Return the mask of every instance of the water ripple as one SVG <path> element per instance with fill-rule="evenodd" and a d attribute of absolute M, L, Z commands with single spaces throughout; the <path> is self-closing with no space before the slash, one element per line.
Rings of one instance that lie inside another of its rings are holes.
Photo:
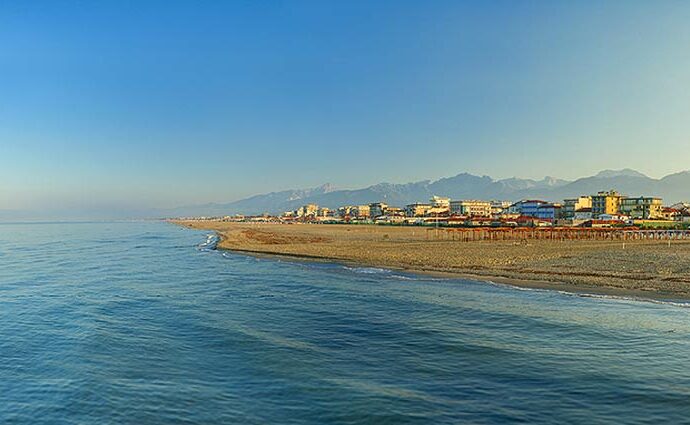
<path fill-rule="evenodd" d="M 690 413 L 690 314 L 686 305 L 515 288 L 461 280 L 431 278 L 382 269 L 259 259 L 215 250 L 217 236 L 158 223 L 3 224 L 0 236 L 0 423 L 29 424 L 98 424 L 241 423 L 245 424 L 484 423 L 647 423 L 686 423 Z"/>

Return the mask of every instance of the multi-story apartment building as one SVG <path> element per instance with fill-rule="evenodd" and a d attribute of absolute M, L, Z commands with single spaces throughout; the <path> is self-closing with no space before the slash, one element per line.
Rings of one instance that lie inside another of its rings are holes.
<path fill-rule="evenodd" d="M 450 208 L 451 214 L 460 215 L 465 215 L 475 217 L 491 217 L 491 202 L 478 200 L 459 200 L 459 201 L 450 201 Z"/>
<path fill-rule="evenodd" d="M 404 210 L 406 216 L 411 217 L 418 217 L 425 216 L 428 212 L 428 211 L 432 209 L 432 205 L 423 203 L 414 203 L 406 206 Z"/>
<path fill-rule="evenodd" d="M 506 213 L 508 209 L 512 204 L 512 202 L 508 201 L 497 201 L 495 200 L 490 202 L 490 213 L 492 217 L 496 217 L 504 213 L 505 211 Z"/>
<path fill-rule="evenodd" d="M 592 213 L 595 218 L 605 214 L 608 215 L 618 215 L 620 211 L 621 200 L 622 196 L 617 192 L 612 190 L 607 192 L 604 191 L 600 192 L 596 195 L 592 196 Z"/>
<path fill-rule="evenodd" d="M 308 204 L 301 207 L 297 210 L 297 216 L 300 217 L 306 218 L 307 217 L 314 217 L 318 214 L 319 206 L 315 204 Z"/>
<path fill-rule="evenodd" d="M 388 207 L 387 203 L 383 203 L 379 202 L 380 203 L 373 203 L 369 204 L 370 212 L 370 218 L 373 219 L 377 218 L 377 217 L 385 215 Z"/>
<path fill-rule="evenodd" d="M 512 214 L 519 214 L 523 216 L 532 217 L 537 217 L 538 210 L 540 206 L 549 204 L 548 202 L 541 200 L 522 200 L 510 206 L 507 210 Z"/>
<path fill-rule="evenodd" d="M 397 207 L 393 207 L 389 206 L 387 209 L 386 214 L 389 216 L 403 216 L 405 215 L 405 211 L 401 208 Z"/>
<path fill-rule="evenodd" d="M 446 209 L 450 209 L 450 198 L 435 196 L 433 196 L 430 200 L 430 204 L 431 204 L 433 208 Z"/>
<path fill-rule="evenodd" d="M 342 206 L 338 208 L 338 214 L 339 216 L 345 218 L 343 217 L 351 216 L 352 210 L 355 207 L 349 206 Z"/>
<path fill-rule="evenodd" d="M 591 213 L 592 203 L 592 196 L 581 196 L 577 198 L 568 199 L 564 200 L 562 215 L 564 219 L 575 219 L 575 211 L 586 209 L 590 209 Z"/>
<path fill-rule="evenodd" d="M 546 203 L 548 204 L 543 204 L 538 207 L 534 216 L 532 217 L 538 218 L 544 220 L 555 220 L 561 218 L 562 206 L 561 204 L 556 204 Z"/>
<path fill-rule="evenodd" d="M 320 217 L 332 217 L 333 215 L 333 211 L 330 209 L 326 207 L 320 207 L 317 211 L 317 216 Z"/>
<path fill-rule="evenodd" d="M 370 218 L 371 214 L 371 210 L 369 205 L 359 205 L 357 206 L 353 206 L 351 209 L 350 213 L 351 217 L 354 217 L 362 219 Z"/>
<path fill-rule="evenodd" d="M 663 203 L 661 198 L 653 197 L 626 197 L 621 199 L 620 204 L 620 212 L 634 219 L 658 219 L 663 217 Z"/>

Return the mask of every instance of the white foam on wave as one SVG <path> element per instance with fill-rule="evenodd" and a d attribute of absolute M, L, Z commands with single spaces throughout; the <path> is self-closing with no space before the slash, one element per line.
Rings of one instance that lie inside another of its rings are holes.
<path fill-rule="evenodd" d="M 379 268 L 371 267 L 355 267 L 343 266 L 344 269 L 351 271 L 355 273 L 366 274 L 390 274 L 392 271 L 388 269 Z"/>
<path fill-rule="evenodd" d="M 215 250 L 220 239 L 219 239 L 218 235 L 214 234 L 208 234 L 207 236 L 207 240 L 197 246 L 197 249 L 201 251 L 206 251 Z"/>
<path fill-rule="evenodd" d="M 486 283 L 490 285 L 502 288 L 508 288 L 513 290 L 531 292 L 560 292 L 562 291 L 549 290 L 538 288 L 525 287 L 513 285 L 505 283 L 500 283 L 489 280 L 477 281 L 479 282 Z"/>
<path fill-rule="evenodd" d="M 684 308 L 690 308 L 690 301 L 686 302 L 680 301 L 664 300 L 640 297 L 618 295 L 590 293 L 574 292 L 545 288 L 535 288 L 518 286 L 504 283 L 499 283 L 488 280 L 484 282 L 494 286 L 527 292 L 555 293 L 566 296 L 572 297 L 587 298 L 597 300 L 626 302 L 643 303 L 649 303 L 679 307 Z"/>
<path fill-rule="evenodd" d="M 583 293 L 569 293 L 569 295 L 574 295 L 585 298 L 599 299 L 610 300 L 616 300 L 630 302 L 641 302 L 672 306 L 684 308 L 690 308 L 690 302 L 676 301 L 637 297 L 625 296 L 621 296 L 601 294 Z"/>

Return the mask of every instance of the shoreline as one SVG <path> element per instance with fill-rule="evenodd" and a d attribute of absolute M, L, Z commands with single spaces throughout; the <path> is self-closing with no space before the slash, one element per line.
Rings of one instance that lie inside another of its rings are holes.
<path fill-rule="evenodd" d="M 687 302 L 690 308 L 690 294 L 685 295 L 674 293 L 662 293 L 657 291 L 629 290 L 621 288 L 596 286 L 578 285 L 556 281 L 523 279 L 494 275 L 487 275 L 437 270 L 404 268 L 372 263 L 351 262 L 343 261 L 337 258 L 332 258 L 295 254 L 286 254 L 244 249 L 216 247 L 216 250 L 270 260 L 283 259 L 290 262 L 299 262 L 332 264 L 353 267 L 376 268 L 421 276 L 426 276 L 451 280 L 465 280 L 487 284 L 497 284 L 518 289 L 528 289 L 561 292 L 578 295 L 604 296 L 645 301 Z"/>
<path fill-rule="evenodd" d="M 441 263 L 443 267 L 436 267 L 432 264 L 418 268 L 414 263 L 414 252 L 407 257 L 403 256 L 404 261 L 376 261 L 376 255 L 364 255 L 360 258 L 347 258 L 340 249 L 341 241 L 325 238 L 331 229 L 315 228 L 319 225 L 284 225 L 266 226 L 262 225 L 210 222 L 168 221 L 173 224 L 188 228 L 215 232 L 219 239 L 216 249 L 263 258 L 284 258 L 298 261 L 325 262 L 358 267 L 374 267 L 414 274 L 453 279 L 461 279 L 490 284 L 494 283 L 519 288 L 560 291 L 577 295 L 597 295 L 653 301 L 690 301 L 690 285 L 666 290 L 650 282 L 643 288 L 626 287 L 606 284 L 607 274 L 591 270 L 532 270 L 524 271 L 475 266 L 474 270 L 482 270 L 482 273 L 475 273 L 469 268 L 464 269 Z M 356 229 L 348 229 L 343 226 L 337 226 L 336 233 L 351 232 L 361 234 L 376 234 L 390 229 L 366 229 L 358 225 Z M 416 241 L 411 248 L 404 245 L 410 241 L 393 242 L 396 247 L 412 250 L 420 243 Z M 254 239 L 246 240 L 238 238 L 237 233 L 255 232 Z M 435 250 L 437 243 L 421 243 L 423 250 Z M 366 236 L 362 241 L 358 241 L 354 246 L 358 247 L 372 237 Z M 508 246 L 508 253 L 522 248 Z M 552 279 L 535 279 L 531 276 L 546 276 Z M 266 240 L 266 235 L 275 236 L 278 240 Z M 310 239 L 305 240 L 304 230 L 309 232 Z M 623 279 L 611 272 L 612 279 Z M 646 283 L 646 279 L 627 279 Z M 582 284 L 582 280 L 591 280 L 592 284 Z M 407 228 L 405 232 L 414 234 L 414 229 Z M 473 245 L 484 249 L 490 245 Z M 685 279 L 677 278 L 684 284 Z"/>

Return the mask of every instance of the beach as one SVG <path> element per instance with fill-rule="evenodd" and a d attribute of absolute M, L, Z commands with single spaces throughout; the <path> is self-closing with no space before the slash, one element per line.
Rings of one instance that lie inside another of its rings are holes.
<path fill-rule="evenodd" d="M 519 286 L 557 289 L 569 291 L 638 296 L 657 298 L 690 298 L 690 241 L 635 241 L 531 240 L 526 242 L 504 241 L 487 241 L 465 242 L 443 239 L 442 233 L 430 228 L 407 226 L 301 224 L 241 223 L 202 220 L 198 221 L 173 221 L 178 225 L 217 232 L 221 239 L 218 248 L 244 253 L 288 256 L 296 258 L 337 262 L 491 281 Z"/>

